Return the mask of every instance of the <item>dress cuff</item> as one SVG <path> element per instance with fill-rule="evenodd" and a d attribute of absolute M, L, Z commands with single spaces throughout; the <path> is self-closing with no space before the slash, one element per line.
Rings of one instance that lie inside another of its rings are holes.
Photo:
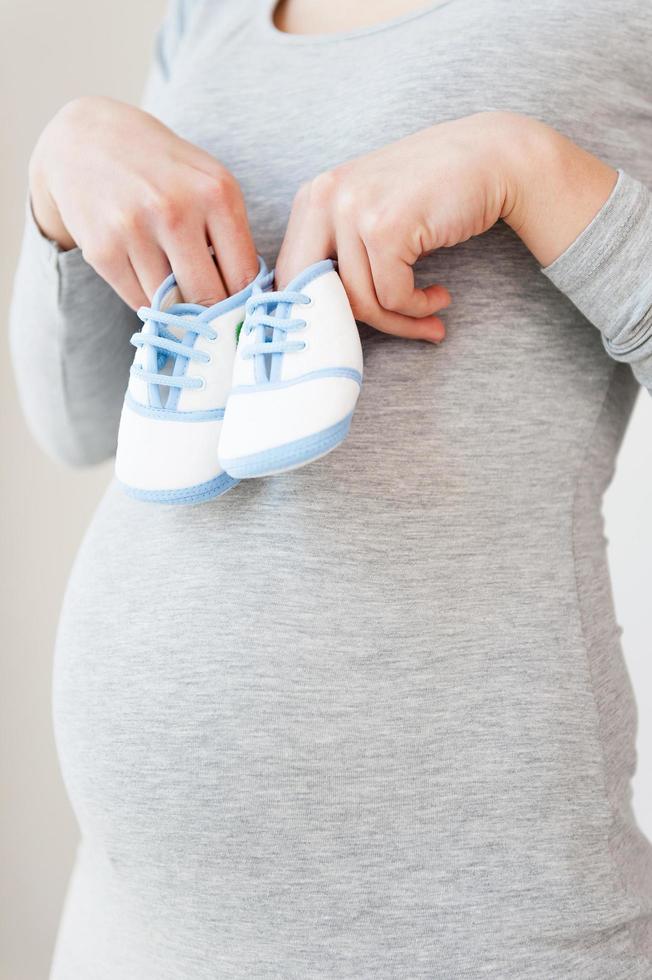
<path fill-rule="evenodd" d="M 22 250 L 23 262 L 39 271 L 39 287 L 47 290 L 44 294 L 66 318 L 67 311 L 78 306 L 80 297 L 93 296 L 110 291 L 110 287 L 84 259 L 81 248 L 77 247 L 66 250 L 62 249 L 56 241 L 50 239 L 44 234 L 35 218 L 30 197 L 26 202 L 25 224 Z"/>
<path fill-rule="evenodd" d="M 556 285 L 600 331 L 604 348 L 610 356 L 616 360 L 630 363 L 637 379 L 652 390 L 652 192 L 642 184 L 619 169 L 616 183 L 609 197 L 592 221 L 556 260 L 541 271 Z"/>
<path fill-rule="evenodd" d="M 83 258 L 81 249 L 77 247 L 64 251 L 55 241 L 48 238 L 42 231 L 35 218 L 31 201 L 28 195 L 25 208 L 25 230 L 24 234 L 25 246 L 41 269 L 49 275 L 57 275 L 65 271 L 79 269 L 86 269 L 90 273 L 94 274 Z"/>

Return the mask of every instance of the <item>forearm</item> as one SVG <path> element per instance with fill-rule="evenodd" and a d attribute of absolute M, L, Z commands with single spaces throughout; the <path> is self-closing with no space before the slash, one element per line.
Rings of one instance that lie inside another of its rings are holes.
<path fill-rule="evenodd" d="M 10 317 L 10 342 L 19 395 L 28 424 L 37 441 L 52 457 L 72 465 L 91 464 L 109 457 L 115 449 L 120 411 L 133 351 L 128 339 L 138 323 L 136 316 L 84 261 L 78 249 L 62 253 L 43 236 L 28 212 L 20 260 L 16 274 Z"/>
<path fill-rule="evenodd" d="M 513 117 L 514 134 L 509 155 L 510 191 L 506 198 L 504 218 L 542 265 L 544 274 L 567 296 L 601 332 L 604 349 L 615 360 L 629 363 L 638 381 L 652 392 L 652 192 L 637 180 L 609 166 L 547 126 L 521 117 Z"/>

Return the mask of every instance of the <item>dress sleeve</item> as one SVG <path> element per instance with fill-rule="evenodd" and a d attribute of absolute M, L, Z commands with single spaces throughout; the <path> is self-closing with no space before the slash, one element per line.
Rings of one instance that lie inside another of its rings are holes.
<path fill-rule="evenodd" d="M 637 380 L 652 394 L 652 193 L 646 186 L 620 170 L 616 183 L 609 197 L 592 221 L 569 247 L 551 264 L 541 270 L 579 309 L 600 332 L 605 350 L 614 360 L 629 363 Z"/>
<path fill-rule="evenodd" d="M 115 453 L 120 413 L 134 351 L 128 339 L 141 325 L 134 312 L 85 261 L 79 248 L 64 251 L 43 235 L 35 220 L 28 201 L 20 256 L 15 276 L 9 319 L 10 349 L 22 408 L 32 434 L 49 456 L 71 465 L 87 465 L 107 459 Z M 172 65 L 195 0 L 172 0 L 166 17 L 158 33 L 143 102 L 159 96 L 169 78 Z"/>

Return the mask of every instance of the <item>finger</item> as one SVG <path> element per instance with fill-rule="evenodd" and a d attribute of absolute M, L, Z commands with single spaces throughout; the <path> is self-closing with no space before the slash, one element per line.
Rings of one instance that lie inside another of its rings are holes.
<path fill-rule="evenodd" d="M 168 241 L 163 240 L 162 244 L 175 277 L 182 297 L 185 302 L 194 303 L 210 306 L 227 297 L 227 290 L 208 246 L 204 228 L 195 227 L 192 231 L 188 229 L 179 233 L 175 238 Z"/>
<path fill-rule="evenodd" d="M 163 250 L 151 239 L 145 239 L 131 246 L 129 253 L 129 259 L 143 291 L 148 298 L 148 304 L 152 299 L 155 293 L 163 281 L 171 272 L 170 264 Z"/>
<path fill-rule="evenodd" d="M 443 323 L 437 316 L 411 317 L 383 309 L 376 296 L 369 258 L 363 242 L 357 235 L 345 235 L 339 234 L 337 240 L 338 271 L 344 285 L 356 318 L 383 332 L 406 338 L 424 340 L 434 343 L 440 342 L 445 337 L 445 328 Z"/>
<path fill-rule="evenodd" d="M 367 241 L 365 243 L 377 298 L 382 308 L 411 317 L 423 317 L 432 315 L 450 304 L 451 298 L 447 289 L 439 285 L 431 285 L 425 288 L 417 288 L 415 284 L 413 266 L 387 249 L 372 248 Z"/>
<path fill-rule="evenodd" d="M 315 207 L 311 197 L 310 188 L 306 185 L 298 193 L 293 204 L 282 245 L 276 263 L 276 284 L 278 288 L 285 288 L 289 281 L 305 268 L 315 262 L 334 256 L 335 250 L 333 223 L 328 209 Z"/>
<path fill-rule="evenodd" d="M 149 295 L 145 292 L 128 256 L 125 256 L 125 262 L 123 270 L 118 280 L 111 283 L 112 286 L 125 302 L 135 310 L 144 305 L 148 305 L 150 301 Z"/>
<path fill-rule="evenodd" d="M 213 247 L 220 274 L 229 295 L 233 295 L 243 289 L 254 279 L 258 272 L 258 259 L 246 212 L 244 201 L 240 192 L 236 190 L 233 199 L 226 206 L 215 210 L 207 216 L 207 236 Z"/>
<path fill-rule="evenodd" d="M 134 270 L 127 251 L 111 245 L 104 244 L 100 247 L 85 248 L 82 253 L 86 262 L 104 279 L 128 306 L 135 310 L 141 306 L 148 304 L 149 300 Z"/>

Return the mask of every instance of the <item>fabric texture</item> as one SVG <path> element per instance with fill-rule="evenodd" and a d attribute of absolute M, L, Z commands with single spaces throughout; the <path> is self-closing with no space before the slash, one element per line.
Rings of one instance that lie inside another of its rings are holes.
<path fill-rule="evenodd" d="M 652 389 L 652 207 L 650 190 L 620 171 L 617 182 L 607 202 L 587 228 L 558 259 L 545 269 L 545 273 L 601 331 L 605 350 L 616 360 L 630 363 L 635 376 L 648 390 Z"/>
<path fill-rule="evenodd" d="M 325 169 L 429 125 L 484 109 L 503 108 L 540 117 L 623 172 L 610 199 L 591 225 L 545 273 L 505 225 L 419 263 L 419 283 L 442 282 L 452 290 L 445 343 L 435 346 L 389 337 L 360 324 L 366 376 L 348 438 L 333 454 L 298 471 L 240 485 L 223 497 L 194 508 L 152 507 L 108 487 L 81 546 L 64 599 L 53 672 L 53 719 L 62 772 L 82 833 L 58 936 L 50 980 L 239 980 L 274 978 L 384 980 L 647 980 L 652 974 L 652 849 L 631 813 L 637 713 L 614 616 L 600 507 L 639 385 L 652 382 L 650 299 L 652 8 L 644 2 L 570 4 L 565 0 L 450 0 L 385 25 L 340 36 L 290 37 L 277 32 L 259 0 L 174 4 L 158 41 L 144 104 L 177 132 L 217 155 L 241 182 L 258 249 L 273 266 L 297 186 Z M 74 250 L 64 255 L 40 236 L 29 213 L 12 310 L 12 349 L 25 412 L 37 439 L 56 458 L 84 465 L 112 455 L 130 361 L 136 317 Z"/>

